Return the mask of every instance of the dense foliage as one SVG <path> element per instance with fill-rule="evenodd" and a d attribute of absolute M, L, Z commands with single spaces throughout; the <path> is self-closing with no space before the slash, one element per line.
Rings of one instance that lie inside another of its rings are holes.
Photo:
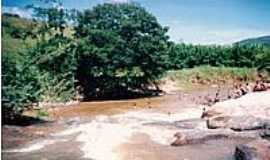
<path fill-rule="evenodd" d="M 39 90 L 39 86 L 36 79 L 37 75 L 36 73 L 35 66 L 29 66 L 26 57 L 30 48 L 34 46 L 35 42 L 33 34 L 36 30 L 36 22 L 22 18 L 16 15 L 4 14 L 2 16 L 2 76 L 2 117 L 4 124 L 8 121 L 13 120 L 19 116 L 25 108 L 25 107 L 29 106 L 34 102 L 38 101 Z"/>
<path fill-rule="evenodd" d="M 135 89 L 146 90 L 148 85 L 152 83 L 165 72 L 167 59 L 168 36 L 166 36 L 167 28 L 163 28 L 157 21 L 157 19 L 143 8 L 138 5 L 124 3 L 126 4 L 109 4 L 99 5 L 90 10 L 87 10 L 79 14 L 78 19 L 78 24 L 75 29 L 75 34 L 78 41 L 78 48 L 79 62 L 77 73 L 77 77 L 84 90 L 85 96 L 89 97 L 118 96 L 122 93 L 122 96 Z"/>
<path fill-rule="evenodd" d="M 39 86 L 37 82 L 37 75 L 35 72 L 34 66 L 27 67 L 26 62 L 22 62 L 22 61 L 18 63 L 17 59 L 8 54 L 3 54 L 2 57 L 2 69 L 3 67 L 2 74 L 2 114 L 3 122 L 17 118 L 17 116 L 21 114 L 25 107 L 30 106 L 34 102 L 38 101 L 39 90 Z"/>
<path fill-rule="evenodd" d="M 3 85 L 2 89 L 3 93 L 3 121 L 8 121 L 13 120 L 19 116 L 25 108 L 30 106 L 34 102 L 44 101 L 48 102 L 67 101 L 73 99 L 75 92 L 74 82 L 75 84 L 74 75 L 75 65 L 76 61 L 73 52 L 73 43 L 72 39 L 64 34 L 64 31 L 67 26 L 67 20 L 63 10 L 55 8 L 33 8 L 38 19 L 30 20 L 19 18 L 18 16 L 6 15 L 3 23 L 4 42 L 20 42 L 17 49 L 12 49 L 17 46 L 8 45 L 4 47 L 2 59 L 3 65 L 3 77 L 2 75 Z M 35 24 L 34 29 L 30 27 Z M 57 17 L 51 18 L 54 14 Z M 30 38 L 31 43 L 27 43 Z"/>

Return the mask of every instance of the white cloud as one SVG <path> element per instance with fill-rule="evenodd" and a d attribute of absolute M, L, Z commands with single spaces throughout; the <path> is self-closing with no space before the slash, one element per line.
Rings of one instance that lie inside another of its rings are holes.
<path fill-rule="evenodd" d="M 11 7 L 3 6 L 3 8 L 2 8 L 4 13 L 10 13 L 20 15 L 18 16 L 26 18 L 30 18 L 32 17 L 31 12 L 30 10 L 22 8 L 16 7 Z"/>

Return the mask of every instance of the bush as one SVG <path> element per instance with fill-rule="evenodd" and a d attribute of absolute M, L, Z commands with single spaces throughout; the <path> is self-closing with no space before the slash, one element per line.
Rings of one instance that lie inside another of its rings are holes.
<path fill-rule="evenodd" d="M 2 118 L 4 123 L 15 119 L 21 114 L 25 107 L 30 106 L 32 102 L 37 102 L 39 97 L 39 86 L 37 82 L 35 71 L 35 67 L 32 66 L 28 68 L 22 62 L 18 63 L 18 61 L 13 57 L 7 54 L 2 54 L 2 80 L 3 84 L 2 91 Z"/>
<path fill-rule="evenodd" d="M 256 56 L 256 66 L 258 66 L 258 70 L 260 71 L 265 70 L 267 71 L 269 76 L 270 76 L 270 48 L 264 48 L 263 50 L 259 52 Z"/>
<path fill-rule="evenodd" d="M 40 95 L 41 93 L 40 101 L 53 102 L 68 101 L 74 98 L 75 92 L 75 81 L 74 77 L 77 63 L 77 59 L 73 50 L 73 45 L 72 40 L 66 37 L 54 36 L 47 40 L 42 41 L 37 44 L 28 54 L 25 58 L 29 59 L 29 63 L 37 68 L 38 79 L 37 79 L 40 86 Z"/>
<path fill-rule="evenodd" d="M 9 45 L 10 50 L 5 47 L 2 59 L 3 69 L 3 78 L 2 76 L 3 84 L 2 90 L 3 96 L 3 117 L 4 123 L 16 122 L 15 119 L 20 117 L 22 112 L 34 102 L 47 101 L 53 102 L 58 101 L 67 101 L 73 98 L 75 93 L 75 89 L 74 85 L 75 81 L 74 76 L 75 65 L 77 61 L 73 53 L 73 45 L 72 40 L 64 35 L 63 25 L 67 20 L 63 21 L 62 10 L 59 11 L 55 9 L 48 8 L 45 9 L 35 8 L 35 12 L 43 12 L 41 14 L 53 16 L 54 13 L 62 16 L 54 16 L 57 18 L 49 19 L 45 19 L 36 26 L 37 35 L 34 43 L 24 50 L 22 47 L 28 47 L 23 43 L 26 42 L 28 37 L 23 36 L 29 36 L 33 38 L 31 34 L 25 35 L 26 29 L 32 29 L 25 26 L 32 23 L 30 20 L 26 20 L 16 17 L 6 17 L 6 23 L 3 24 L 5 28 L 4 35 L 5 39 L 10 38 L 10 42 L 18 39 L 22 44 L 18 47 Z M 17 32 L 14 36 L 14 31 L 18 32 L 18 35 L 24 35 L 22 36 L 17 36 Z M 14 26 L 14 24 L 18 24 L 21 26 Z M 60 23 L 53 23 L 55 22 L 62 22 Z"/>

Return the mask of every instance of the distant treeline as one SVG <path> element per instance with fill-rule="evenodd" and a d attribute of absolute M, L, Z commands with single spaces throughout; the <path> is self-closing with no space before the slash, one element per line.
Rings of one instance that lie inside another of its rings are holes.
<path fill-rule="evenodd" d="M 169 50 L 169 69 L 173 69 L 190 68 L 197 66 L 204 65 L 217 66 L 240 67 L 247 67 L 251 68 L 252 67 L 261 69 L 262 68 L 266 68 L 270 66 L 270 47 L 265 46 L 261 45 L 248 45 L 234 44 L 230 46 L 206 45 L 207 46 L 202 45 L 182 44 L 172 44 Z"/>

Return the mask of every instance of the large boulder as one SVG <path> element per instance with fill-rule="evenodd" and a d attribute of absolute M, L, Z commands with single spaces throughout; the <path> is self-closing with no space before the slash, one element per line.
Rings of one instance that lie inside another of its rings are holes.
<path fill-rule="evenodd" d="M 270 125 L 270 91 L 261 92 L 251 93 L 237 99 L 233 99 L 222 102 L 217 103 L 209 108 L 203 113 L 205 118 L 207 119 L 207 124 L 208 128 L 229 128 L 235 130 L 245 130 L 262 129 Z"/>
<path fill-rule="evenodd" d="M 270 160 L 270 141 L 259 139 L 261 140 L 256 140 L 251 142 L 247 144 L 238 145 L 235 150 L 235 159 L 238 160 Z"/>
<path fill-rule="evenodd" d="M 250 131 L 251 132 L 235 132 L 229 129 L 218 129 L 214 130 L 194 130 L 184 131 L 178 132 L 174 135 L 175 139 L 171 144 L 171 146 L 181 146 L 189 144 L 196 144 L 201 143 L 212 140 L 223 139 L 257 139 L 255 138 L 259 137 L 259 133 Z"/>
<path fill-rule="evenodd" d="M 270 120 L 265 118 L 261 118 L 250 116 L 218 116 L 207 120 L 207 126 L 209 129 L 224 128 L 229 128 L 236 131 L 253 130 L 262 129 L 266 129 L 268 125 L 269 127 L 270 125 Z"/>

